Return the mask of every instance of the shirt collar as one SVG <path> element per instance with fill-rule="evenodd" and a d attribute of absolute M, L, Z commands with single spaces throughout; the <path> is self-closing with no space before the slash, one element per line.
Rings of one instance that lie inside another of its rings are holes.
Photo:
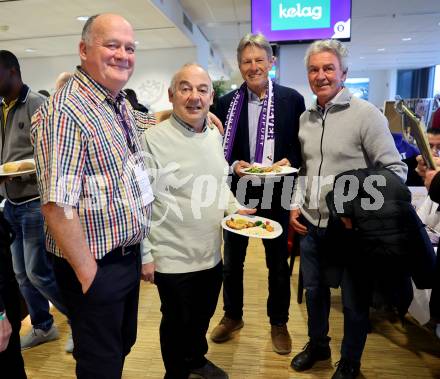
<path fill-rule="evenodd" d="M 259 96 L 249 89 L 249 87 L 247 87 L 248 95 L 248 102 L 258 103 L 261 104 L 263 102 L 264 98 L 260 99 Z"/>
<path fill-rule="evenodd" d="M 89 95 L 90 97 L 98 103 L 101 103 L 107 101 L 111 103 L 117 103 L 123 100 L 126 95 L 124 91 L 120 91 L 116 99 L 113 97 L 109 90 L 100 84 L 95 80 L 83 69 L 79 66 L 77 66 L 77 69 L 74 75 L 77 80 L 79 81 L 83 88 Z"/>
<path fill-rule="evenodd" d="M 18 101 L 18 99 L 16 99 L 12 100 L 9 104 L 6 104 L 4 98 L 2 98 L 0 104 L 3 107 L 8 108 L 12 108 Z"/>
<path fill-rule="evenodd" d="M 184 121 L 180 118 L 173 112 L 172 115 L 177 122 L 183 127 L 187 130 L 193 133 L 197 133 L 193 127 Z M 205 132 L 207 128 L 207 122 L 205 118 L 204 123 L 201 133 Z"/>
<path fill-rule="evenodd" d="M 344 106 L 348 104 L 349 104 L 350 101 L 352 96 L 349 90 L 345 87 L 335 95 L 330 101 L 326 103 L 324 108 L 319 105 L 317 100 L 314 102 L 309 110 L 312 111 L 318 111 L 322 113 L 327 109 L 334 105 Z"/>

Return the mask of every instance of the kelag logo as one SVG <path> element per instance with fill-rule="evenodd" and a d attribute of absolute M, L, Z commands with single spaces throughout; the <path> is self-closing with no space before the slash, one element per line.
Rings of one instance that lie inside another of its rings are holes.
<path fill-rule="evenodd" d="M 271 0 L 271 30 L 278 30 L 305 29 L 326 28 L 330 27 L 330 0 Z"/>

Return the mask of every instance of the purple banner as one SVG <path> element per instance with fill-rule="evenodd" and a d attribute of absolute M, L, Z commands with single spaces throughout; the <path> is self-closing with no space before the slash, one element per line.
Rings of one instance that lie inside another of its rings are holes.
<path fill-rule="evenodd" d="M 351 32 L 351 0 L 251 0 L 252 33 L 262 32 L 270 42 L 305 42 L 320 39 L 334 38 L 347 41 L 350 40 Z"/>

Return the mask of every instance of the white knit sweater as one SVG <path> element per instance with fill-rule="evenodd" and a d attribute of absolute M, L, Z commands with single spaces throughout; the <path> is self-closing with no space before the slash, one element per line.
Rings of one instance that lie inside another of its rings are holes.
<path fill-rule="evenodd" d="M 143 142 L 153 179 L 152 184 L 155 197 L 153 205 L 152 224 L 149 236 L 142 242 L 142 263 L 155 262 L 157 271 L 163 273 L 184 273 L 204 270 L 214 267 L 221 259 L 221 220 L 227 214 L 236 212 L 240 207 L 226 184 L 228 165 L 224 158 L 220 135 L 217 129 L 206 128 L 203 133 L 195 133 L 186 129 L 173 117 L 149 129 L 145 134 Z"/>

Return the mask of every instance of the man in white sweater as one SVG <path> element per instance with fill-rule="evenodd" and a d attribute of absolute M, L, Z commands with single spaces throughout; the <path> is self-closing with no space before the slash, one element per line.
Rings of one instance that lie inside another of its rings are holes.
<path fill-rule="evenodd" d="M 160 328 L 161 351 L 166 371 L 164 379 L 211 378 L 228 378 L 227 373 L 205 358 L 208 348 L 206 333 L 217 303 L 222 281 L 221 236 L 221 221 L 225 214 L 235 213 L 250 214 L 256 210 L 241 209 L 226 183 L 228 165 L 224 158 L 220 134 L 217 129 L 208 127 L 206 119 L 213 97 L 212 83 L 207 72 L 197 64 L 189 64 L 182 67 L 173 77 L 169 91 L 169 99 L 173 106 L 173 114 L 169 119 L 149 129 L 145 134 L 144 146 L 151 172 L 155 173 L 152 185 L 155 192 L 151 232 L 142 245 L 142 275 L 144 279 L 157 285 L 161 301 L 162 318 Z"/>

